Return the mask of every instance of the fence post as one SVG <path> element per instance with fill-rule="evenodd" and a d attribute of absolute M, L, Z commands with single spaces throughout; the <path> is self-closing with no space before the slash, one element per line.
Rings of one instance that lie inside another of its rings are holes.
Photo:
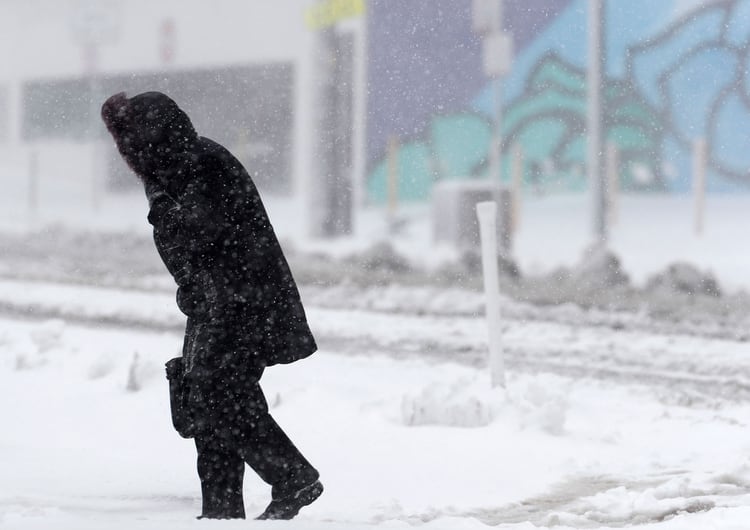
<path fill-rule="evenodd" d="M 615 225 L 618 219 L 619 213 L 619 195 L 620 191 L 619 178 L 619 151 L 616 144 L 612 141 L 606 143 L 606 167 L 608 186 L 607 185 L 609 207 L 608 208 L 608 223 L 610 227 Z"/>
<path fill-rule="evenodd" d="M 513 196 L 512 191 L 509 186 L 503 184 L 496 194 L 499 211 L 496 215 L 496 220 L 497 228 L 492 229 L 496 231 L 497 243 L 499 246 L 499 255 L 506 259 L 512 257 L 514 236 L 513 229 Z"/>
<path fill-rule="evenodd" d="M 511 176 L 512 196 L 511 200 L 512 204 L 511 211 L 511 227 L 514 234 L 517 232 L 520 226 L 521 208 L 523 181 L 524 159 L 523 147 L 517 143 L 513 147 L 512 157 Z"/>
<path fill-rule="evenodd" d="M 694 233 L 698 236 L 702 235 L 704 228 L 705 195 L 706 181 L 707 151 L 706 142 L 704 138 L 699 138 L 693 141 L 693 185 L 694 207 Z"/>
<path fill-rule="evenodd" d="M 399 176 L 400 154 L 400 146 L 398 137 L 394 135 L 390 137 L 388 141 L 387 154 L 387 215 L 388 230 L 392 234 L 396 231 L 397 221 L 397 213 L 399 198 Z"/>
<path fill-rule="evenodd" d="M 500 321 L 500 302 L 498 264 L 498 257 L 496 245 L 497 239 L 496 232 L 497 204 L 491 201 L 477 203 L 476 207 L 479 223 L 482 252 L 482 260 L 486 301 L 486 315 L 488 328 L 490 376 L 492 387 L 506 387 L 505 378 L 504 363 L 501 344 Z"/>
<path fill-rule="evenodd" d="M 38 208 L 38 202 L 39 188 L 38 184 L 39 176 L 39 158 L 37 150 L 31 150 L 29 154 L 28 167 L 28 187 L 27 204 L 29 213 L 33 216 L 36 215 Z"/>

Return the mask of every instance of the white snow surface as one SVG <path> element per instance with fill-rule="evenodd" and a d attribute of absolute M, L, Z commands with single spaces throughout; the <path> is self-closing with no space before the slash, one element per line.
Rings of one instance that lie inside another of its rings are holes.
<path fill-rule="evenodd" d="M 163 363 L 179 353 L 184 317 L 176 310 L 172 288 L 157 278 L 152 289 L 121 289 L 2 278 L 0 289 L 0 528 L 14 530 L 82 529 L 280 528 L 321 529 L 402 528 L 450 529 L 617 528 L 631 525 L 668 530 L 748 529 L 750 517 L 750 351 L 746 333 L 721 321 L 655 321 L 648 313 L 611 313 L 568 306 L 541 308 L 503 300 L 502 337 L 509 377 L 507 389 L 491 389 L 486 371 L 486 331 L 481 294 L 434 287 L 302 286 L 308 317 L 322 350 L 305 361 L 268 369 L 262 381 L 274 416 L 320 471 L 327 491 L 291 522 L 195 521 L 201 507 L 194 446 L 171 430 Z M 710 196 L 707 202 L 706 233 L 698 238 L 692 232 L 689 197 L 623 197 L 611 245 L 636 283 L 678 260 L 712 271 L 727 289 L 750 288 L 750 255 L 742 245 L 747 228 L 748 197 Z M 515 251 L 523 273 L 536 273 L 575 263 L 590 240 L 587 198 L 582 197 L 525 197 Z M 32 234 L 49 227 L 147 234 L 144 198 L 135 195 L 106 199 L 99 212 L 88 211 L 84 201 L 57 201 L 26 217 L 21 201 L 0 211 L 0 230 Z M 324 243 L 308 239 L 294 203 L 267 198 L 268 208 L 281 239 L 301 251 L 343 256 L 388 238 L 383 211 L 371 207 L 357 217 L 357 236 Z M 456 257 L 449 248 L 433 246 L 428 208 L 403 208 L 406 225 L 391 241 L 398 251 L 421 266 L 435 266 Z M 271 490 L 248 469 L 245 492 L 248 517 L 261 512 Z"/>
<path fill-rule="evenodd" d="M 201 507 L 193 444 L 180 438 L 171 428 L 163 363 L 180 352 L 182 318 L 174 307 L 172 295 L 43 283 L 2 281 L 0 297 L 19 317 L 0 316 L 0 416 L 5 423 L 0 435 L 0 529 L 247 528 L 343 529 L 420 527 L 445 529 L 504 528 L 610 528 L 633 524 L 662 529 L 746 528 L 750 509 L 750 404 L 747 391 L 750 369 L 746 342 L 721 339 L 542 320 L 516 320 L 503 324 L 509 372 L 507 389 L 491 389 L 483 360 L 486 327 L 481 317 L 308 308 L 311 324 L 323 348 L 305 361 L 267 369 L 262 383 L 275 417 L 320 471 L 327 491 L 290 523 L 194 521 Z M 248 516 L 261 512 L 269 498 L 270 489 L 248 469 L 244 486 Z M 41 314 L 57 314 L 58 319 L 39 320 Z"/>

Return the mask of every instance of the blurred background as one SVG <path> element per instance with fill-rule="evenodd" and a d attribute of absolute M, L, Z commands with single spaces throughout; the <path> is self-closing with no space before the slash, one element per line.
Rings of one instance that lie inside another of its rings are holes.
<path fill-rule="evenodd" d="M 190 114 L 199 133 L 225 145 L 244 163 L 261 190 L 277 231 L 289 250 L 340 260 L 358 253 L 389 261 L 388 271 L 417 267 L 424 281 L 453 266 L 445 281 L 468 281 L 478 240 L 474 202 L 499 199 L 500 248 L 509 278 L 548 275 L 559 279 L 598 267 L 608 286 L 632 282 L 641 286 L 665 271 L 724 284 L 735 293 L 749 284 L 750 255 L 743 248 L 750 203 L 750 153 L 745 132 L 750 124 L 750 92 L 746 70 L 750 45 L 750 0 L 411 0 L 288 0 L 280 3 L 257 0 L 1 0 L 0 11 L 2 68 L 0 79 L 0 226 L 13 259 L 36 242 L 49 252 L 70 234 L 125 235 L 147 239 L 146 206 L 137 180 L 121 162 L 97 115 L 102 102 L 112 93 L 164 90 Z M 102 246 L 87 244 L 87 255 Z M 17 263 L 5 268 L 20 275 Z"/>
<path fill-rule="evenodd" d="M 750 0 L 0 0 L 0 419 L 0 526 L 23 530 L 90 529 L 184 528 L 201 507 L 192 443 L 180 443 L 170 424 L 164 363 L 181 352 L 186 317 L 175 306 L 175 285 L 155 251 L 141 183 L 123 164 L 98 115 L 103 101 L 116 92 L 164 91 L 186 110 L 199 133 L 224 145 L 242 161 L 258 186 L 300 290 L 320 353 L 302 362 L 267 370 L 262 382 L 272 413 L 322 472 L 327 493 L 286 528 L 531 528 L 617 528 L 635 524 L 662 529 L 748 528 L 750 513 L 750 253 L 745 246 L 750 228 Z M 476 203 L 496 202 L 496 252 L 480 253 Z M 245 474 L 248 515 L 261 512 L 270 491 L 253 473 Z M 482 272 L 498 261 L 500 297 Z"/>

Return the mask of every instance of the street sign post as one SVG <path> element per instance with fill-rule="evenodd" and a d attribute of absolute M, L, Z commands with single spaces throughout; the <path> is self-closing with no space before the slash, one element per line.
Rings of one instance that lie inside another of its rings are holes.
<path fill-rule="evenodd" d="M 315 163 L 311 177 L 315 182 L 311 195 L 311 235 L 330 238 L 350 234 L 354 228 L 354 202 L 356 198 L 357 172 L 364 148 L 358 153 L 359 133 L 356 129 L 357 112 L 365 113 L 362 106 L 365 90 L 364 81 L 357 79 L 358 61 L 364 61 L 365 23 L 362 24 L 358 32 L 345 27 L 344 21 L 365 15 L 365 0 L 322 0 L 305 10 L 305 23 L 314 33 L 317 60 L 315 66 L 316 81 L 314 85 L 316 103 L 313 117 L 314 121 Z"/>
<path fill-rule="evenodd" d="M 345 19 L 358 17 L 365 13 L 365 0 L 326 0 L 309 7 L 305 12 L 305 22 L 308 28 L 312 30 L 318 30 L 330 27 Z"/>
<path fill-rule="evenodd" d="M 472 11 L 472 15 L 473 29 L 477 34 L 482 35 L 499 30 L 499 23 L 502 19 L 502 3 L 497 0 L 473 0 Z"/>
<path fill-rule="evenodd" d="M 79 0 L 72 11 L 72 17 L 70 21 L 71 32 L 74 40 L 82 46 L 97 46 L 108 43 L 113 43 L 118 39 L 120 14 L 118 4 L 111 0 Z"/>
<path fill-rule="evenodd" d="M 103 147 L 97 133 L 101 126 L 98 116 L 102 98 L 98 77 L 99 71 L 99 49 L 101 45 L 115 42 L 118 37 L 120 16 L 118 4 L 110 0 L 78 0 L 71 21 L 71 30 L 72 38 L 82 47 L 84 70 L 89 79 L 89 134 L 92 145 L 91 178 L 91 204 L 94 211 L 99 210 L 101 199 L 101 183 L 104 172 L 104 166 Z"/>
<path fill-rule="evenodd" d="M 503 30 L 503 0 L 473 0 L 472 13 L 474 31 L 483 36 L 483 45 L 482 54 L 484 72 L 491 80 L 494 111 L 495 115 L 493 135 L 489 148 L 489 179 L 496 182 L 497 188 L 497 202 L 503 205 L 501 196 L 508 185 L 503 185 L 502 172 L 502 152 L 503 148 L 502 133 L 503 87 L 503 78 L 511 71 L 513 52 L 512 36 Z M 510 242 L 498 235 L 498 249 L 502 255 L 507 257 L 510 253 Z"/>

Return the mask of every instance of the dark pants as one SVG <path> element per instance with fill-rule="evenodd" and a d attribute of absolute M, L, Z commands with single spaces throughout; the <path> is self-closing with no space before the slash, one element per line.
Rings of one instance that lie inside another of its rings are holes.
<path fill-rule="evenodd" d="M 278 499 L 287 496 L 318 479 L 318 473 L 299 451 L 267 411 L 266 402 L 260 389 L 257 385 L 257 399 L 252 403 L 246 403 L 248 415 L 233 425 L 218 425 L 195 438 L 198 455 L 198 472 L 201 482 L 203 503 L 202 516 L 214 518 L 245 518 L 242 492 L 244 467 L 246 463 L 267 483 L 272 486 L 272 499 Z"/>
<path fill-rule="evenodd" d="M 272 496 L 274 500 L 286 497 L 318 479 L 318 472 L 304 457 L 270 415 L 265 397 L 258 382 L 263 371 L 263 367 L 242 364 L 216 371 L 199 379 L 200 387 L 189 390 L 191 407 L 200 426 L 195 436 L 198 459 L 197 466 L 201 484 L 203 502 L 202 517 L 213 518 L 245 518 L 242 490 L 245 464 L 249 465 L 265 482 L 272 486 Z M 227 347 L 237 347 L 236 340 L 229 340 L 229 334 L 219 337 L 214 330 L 210 339 L 203 338 L 203 327 L 189 322 L 186 337 L 186 350 L 193 348 L 204 349 L 208 343 L 211 349 L 220 348 L 225 356 Z"/>

